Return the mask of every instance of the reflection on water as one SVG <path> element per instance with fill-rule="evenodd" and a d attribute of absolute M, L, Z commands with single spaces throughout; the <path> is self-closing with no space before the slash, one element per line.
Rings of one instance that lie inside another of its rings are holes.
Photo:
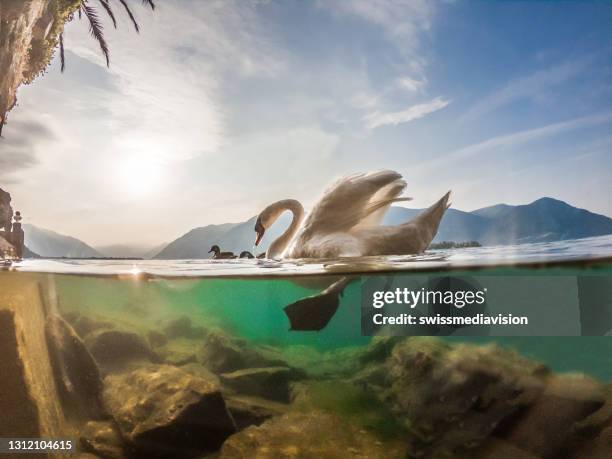
<path fill-rule="evenodd" d="M 73 260 L 69 259 L 41 260 L 26 260 L 13 264 L 13 269 L 25 272 L 36 272 L 97 274 L 148 274 L 159 276 L 181 277 L 224 276 L 281 276 L 384 271 L 414 271 L 468 268 L 483 266 L 487 267 L 536 263 L 552 263 L 568 261 L 608 258 L 612 257 L 612 235 L 575 240 L 503 246 L 468 248 L 449 250 L 433 250 L 421 255 L 352 258 L 333 260 L 292 260 L 286 261 L 247 259 L 217 260 Z"/>

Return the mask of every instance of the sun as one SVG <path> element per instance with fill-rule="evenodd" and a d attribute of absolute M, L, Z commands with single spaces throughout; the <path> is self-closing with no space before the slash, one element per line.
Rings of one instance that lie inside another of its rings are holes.
<path fill-rule="evenodd" d="M 153 193 L 160 189 L 163 169 L 158 159 L 153 157 L 142 155 L 132 155 L 119 162 L 118 178 L 121 186 L 126 194 L 135 197 L 142 197 Z"/>

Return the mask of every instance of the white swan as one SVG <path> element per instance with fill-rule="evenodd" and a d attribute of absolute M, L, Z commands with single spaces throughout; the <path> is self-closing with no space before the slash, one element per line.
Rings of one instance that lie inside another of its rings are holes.
<path fill-rule="evenodd" d="M 412 254 L 421 253 L 427 248 L 435 236 L 441 219 L 449 204 L 450 191 L 437 202 L 413 219 L 403 224 L 392 226 L 380 225 L 391 203 L 412 199 L 400 197 L 407 184 L 396 171 L 385 170 L 352 175 L 339 180 L 328 189 L 304 221 L 304 208 L 297 200 L 285 199 L 272 204 L 261 212 L 255 224 L 256 240 L 255 245 L 259 244 L 265 232 L 285 210 L 291 211 L 293 215 L 291 223 L 285 232 L 270 245 L 266 253 L 266 258 L 325 258 Z"/>

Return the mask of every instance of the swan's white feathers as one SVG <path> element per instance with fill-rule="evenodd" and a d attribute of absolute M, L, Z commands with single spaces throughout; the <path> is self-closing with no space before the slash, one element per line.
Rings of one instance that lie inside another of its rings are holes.
<path fill-rule="evenodd" d="M 390 199 L 397 197 L 402 192 L 406 185 L 399 173 L 389 170 L 356 174 L 348 176 L 337 181 L 327 190 L 306 219 L 304 223 L 302 234 L 305 237 L 311 237 L 317 234 L 327 234 L 335 232 L 347 231 L 365 220 L 375 212 L 389 206 L 391 202 Z M 378 194 L 384 190 L 384 194 Z"/>
<path fill-rule="evenodd" d="M 271 245 L 267 253 L 267 257 L 294 258 L 322 258 L 353 257 L 375 255 L 396 255 L 421 253 L 427 248 L 435 236 L 444 213 L 449 206 L 450 191 L 437 202 L 423 211 L 414 219 L 400 225 L 388 226 L 380 225 L 392 202 L 410 200 L 401 196 L 407 186 L 400 174 L 394 171 L 386 170 L 369 173 L 355 174 L 339 180 L 326 191 L 302 225 L 303 208 L 297 201 L 285 200 L 272 204 L 259 215 L 271 217 L 265 222 L 270 226 L 283 210 L 291 210 L 294 217 L 288 230 Z"/>

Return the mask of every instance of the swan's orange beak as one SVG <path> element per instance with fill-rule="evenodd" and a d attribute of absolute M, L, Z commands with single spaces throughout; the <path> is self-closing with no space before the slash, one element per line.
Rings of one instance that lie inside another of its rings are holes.
<path fill-rule="evenodd" d="M 261 223 L 260 219 L 258 218 L 256 222 L 255 229 L 256 235 L 255 246 L 259 246 L 258 245 L 263 237 L 265 232 L 265 229 Z"/>

